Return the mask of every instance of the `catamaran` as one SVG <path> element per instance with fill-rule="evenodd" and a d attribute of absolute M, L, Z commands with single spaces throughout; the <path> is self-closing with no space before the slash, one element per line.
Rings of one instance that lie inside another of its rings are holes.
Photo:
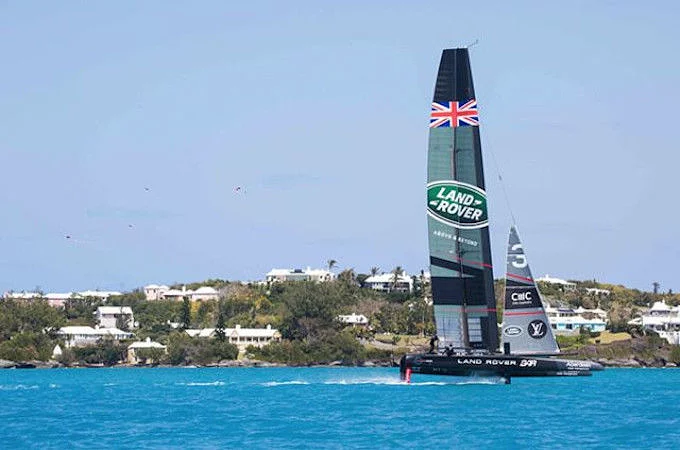
<path fill-rule="evenodd" d="M 443 50 L 431 108 L 428 155 L 427 204 L 431 282 L 436 330 L 429 353 L 406 354 L 400 361 L 401 378 L 409 380 L 412 374 L 425 374 L 467 376 L 501 376 L 508 382 L 514 376 L 557 376 L 590 375 L 593 370 L 601 370 L 603 366 L 587 361 L 559 359 L 554 357 L 559 351 L 515 227 L 511 228 L 508 246 L 505 302 L 502 331 L 503 352 L 499 352 L 499 335 L 489 235 L 489 223 L 479 128 L 479 116 L 467 48 Z"/>

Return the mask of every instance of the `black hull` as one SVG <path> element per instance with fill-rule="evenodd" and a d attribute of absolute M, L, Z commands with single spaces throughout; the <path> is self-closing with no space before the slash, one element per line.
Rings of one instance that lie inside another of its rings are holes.
<path fill-rule="evenodd" d="M 496 376 L 508 379 L 515 377 L 579 376 L 590 376 L 592 372 L 604 369 L 600 364 L 588 361 L 559 359 L 553 358 L 496 354 L 474 355 L 459 355 L 449 356 L 434 354 L 423 353 L 421 354 L 407 354 L 400 360 L 400 372 L 402 379 L 410 379 L 410 374 L 420 374 L 454 376 Z"/>

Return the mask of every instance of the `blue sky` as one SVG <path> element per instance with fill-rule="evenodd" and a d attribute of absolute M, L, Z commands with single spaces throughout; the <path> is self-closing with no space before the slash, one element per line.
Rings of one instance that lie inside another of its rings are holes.
<path fill-rule="evenodd" d="M 360 273 L 376 265 L 387 272 L 399 264 L 413 274 L 428 266 L 425 194 L 428 112 L 441 50 L 480 41 L 470 52 L 481 118 L 496 277 L 503 273 L 507 233 L 512 220 L 497 176 L 500 170 L 534 274 L 619 283 L 648 290 L 654 280 L 664 289 L 679 290 L 678 133 L 680 15 L 674 2 L 438 2 L 250 2 L 237 6 L 229 2 L 9 2 L 0 2 L 0 168 L 0 203 L 3 209 L 0 238 L 0 290 L 68 291 L 92 288 L 127 290 L 150 283 L 192 281 L 215 277 L 233 280 L 261 279 L 273 267 L 322 267 L 329 258 Z"/>

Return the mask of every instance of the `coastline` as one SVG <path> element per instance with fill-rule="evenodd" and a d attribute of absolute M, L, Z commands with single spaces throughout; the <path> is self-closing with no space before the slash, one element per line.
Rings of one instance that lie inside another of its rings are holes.
<path fill-rule="evenodd" d="M 143 369 L 154 368 L 269 368 L 284 367 L 288 368 L 317 367 L 398 367 L 398 363 L 392 361 L 376 360 L 368 360 L 358 363 L 347 364 L 342 361 L 334 361 L 329 363 L 307 364 L 290 364 L 246 359 L 244 360 L 226 360 L 215 363 L 202 365 L 198 364 L 179 365 L 161 364 L 134 364 L 122 363 L 113 365 L 93 364 L 83 364 L 65 365 L 55 360 L 45 361 L 22 361 L 18 362 L 6 360 L 0 360 L 0 369 L 89 369 L 112 368 L 139 368 Z M 641 358 L 634 357 L 626 359 L 589 358 L 578 358 L 602 364 L 605 368 L 676 368 L 679 366 L 671 362 L 656 358 L 652 360 L 646 360 Z M 563 355 L 567 356 L 578 356 L 576 355 Z"/>

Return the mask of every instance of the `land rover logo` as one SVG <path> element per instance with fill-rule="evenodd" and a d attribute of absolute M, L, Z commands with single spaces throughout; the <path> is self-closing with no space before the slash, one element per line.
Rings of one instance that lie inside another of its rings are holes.
<path fill-rule="evenodd" d="M 523 330 L 519 327 L 515 326 L 510 326 L 505 328 L 503 332 L 508 336 L 517 336 L 521 334 Z"/>
<path fill-rule="evenodd" d="M 535 339 L 539 339 L 544 337 L 547 333 L 547 326 L 545 322 L 541 320 L 535 320 L 530 322 L 527 330 L 530 336 Z"/>
<path fill-rule="evenodd" d="M 453 180 L 441 180 L 428 183 L 427 188 L 428 203 L 427 208 L 428 215 L 439 222 L 461 229 L 474 229 L 486 227 L 488 223 L 486 196 L 485 191 L 473 185 Z"/>

